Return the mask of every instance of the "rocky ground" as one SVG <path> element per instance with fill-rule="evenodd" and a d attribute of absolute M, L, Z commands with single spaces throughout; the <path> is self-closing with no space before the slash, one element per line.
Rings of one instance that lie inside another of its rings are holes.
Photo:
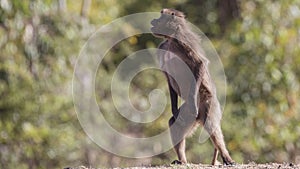
<path fill-rule="evenodd" d="M 238 164 L 234 166 L 228 166 L 218 165 L 214 166 L 210 165 L 194 164 L 178 165 L 174 165 L 156 166 L 142 166 L 126 168 L 127 169 L 300 169 L 300 164 L 286 163 L 281 163 L 283 164 L 277 163 L 272 163 L 262 164 L 251 163 L 247 164 Z M 75 168 L 69 167 L 64 168 L 66 169 L 96 169 L 94 168 L 90 168 L 82 166 L 78 167 L 73 167 Z M 121 168 L 117 168 L 115 169 L 119 169 Z"/>

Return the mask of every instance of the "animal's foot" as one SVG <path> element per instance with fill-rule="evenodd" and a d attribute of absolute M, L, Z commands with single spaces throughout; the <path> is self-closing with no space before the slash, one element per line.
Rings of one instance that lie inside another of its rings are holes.
<path fill-rule="evenodd" d="M 218 165 L 216 166 L 221 165 L 223 164 L 220 162 L 220 161 L 216 160 L 212 162 L 211 165 Z"/>
<path fill-rule="evenodd" d="M 175 160 L 170 164 L 175 165 L 179 165 L 184 164 L 182 162 L 178 160 Z"/>
<path fill-rule="evenodd" d="M 237 164 L 233 161 L 224 161 L 224 165 L 227 166 L 235 166 Z"/>
<path fill-rule="evenodd" d="M 222 156 L 223 162 L 224 165 L 227 166 L 235 166 L 236 164 L 234 160 L 232 160 L 230 156 L 224 156 L 226 157 Z"/>

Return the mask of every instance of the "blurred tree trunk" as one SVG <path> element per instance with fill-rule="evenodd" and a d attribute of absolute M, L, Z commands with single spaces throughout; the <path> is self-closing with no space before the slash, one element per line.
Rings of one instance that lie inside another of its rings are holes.
<path fill-rule="evenodd" d="M 81 10 L 81 16 L 83 17 L 87 17 L 90 7 L 91 3 L 91 0 L 83 0 Z"/>
<path fill-rule="evenodd" d="M 58 0 L 58 7 L 59 13 L 65 13 L 67 9 L 66 2 L 66 0 Z"/>
<path fill-rule="evenodd" d="M 217 4 L 218 8 L 218 16 L 219 14 L 218 20 L 221 30 L 222 33 L 225 32 L 226 26 L 234 19 L 239 17 L 239 8 L 237 0 L 218 0 Z"/>

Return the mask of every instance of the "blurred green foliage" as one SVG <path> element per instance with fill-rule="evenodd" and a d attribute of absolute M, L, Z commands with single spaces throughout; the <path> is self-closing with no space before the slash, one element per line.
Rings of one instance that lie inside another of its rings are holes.
<path fill-rule="evenodd" d="M 300 2 L 296 0 L 264 1 L 260 0 L 246 1 L 222 0 L 203 1 L 180 0 L 172 1 L 132 0 L 128 1 L 106 0 L 83 0 L 74 2 L 69 0 L 23 0 L 0 0 L 0 132 L 0 168 L 60 168 L 68 166 L 84 165 L 97 167 L 130 166 L 145 164 L 167 164 L 175 158 L 175 153 L 171 151 L 148 159 L 127 159 L 110 154 L 92 143 L 81 128 L 72 104 L 72 78 L 73 70 L 79 50 L 91 34 L 98 28 L 121 16 L 146 11 L 158 11 L 164 7 L 172 7 L 186 12 L 188 20 L 198 26 L 213 42 L 224 64 L 228 81 L 227 100 L 222 124 L 227 145 L 234 159 L 240 163 L 252 161 L 261 162 L 293 162 L 300 163 L 300 116 L 299 112 L 300 42 Z M 144 125 L 133 125 L 120 117 L 112 104 L 109 81 L 116 67 L 128 54 L 141 49 L 157 46 L 161 40 L 149 35 L 140 35 L 125 40 L 118 44 L 104 59 L 98 70 L 96 88 L 98 101 L 108 121 L 119 131 L 134 133 L 138 136 L 152 136 L 166 129 L 168 119 L 171 115 L 169 107 L 157 121 Z M 148 95 L 152 89 L 159 88 L 167 91 L 167 86 L 163 75 L 157 71 L 147 71 L 140 74 L 134 79 L 129 92 L 134 106 L 143 110 L 149 106 Z M 198 133 L 188 140 L 187 150 L 188 159 L 194 163 L 210 163 L 213 147 L 209 141 L 204 144 L 198 144 Z"/>

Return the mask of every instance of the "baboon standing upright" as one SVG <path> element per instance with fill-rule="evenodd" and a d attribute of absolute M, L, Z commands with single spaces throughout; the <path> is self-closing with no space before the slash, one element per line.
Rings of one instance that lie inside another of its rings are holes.
<path fill-rule="evenodd" d="M 216 90 L 214 84 L 211 79 L 208 70 L 208 62 L 200 48 L 199 43 L 200 39 L 189 27 L 182 12 L 172 9 L 162 9 L 160 18 L 151 21 L 152 26 L 151 30 L 155 36 L 166 38 L 159 46 L 158 56 L 160 61 L 161 68 L 165 73 L 168 83 L 170 93 L 172 110 L 173 115 L 169 121 L 171 137 L 178 159 L 173 162 L 178 163 L 187 163 L 185 152 L 185 138 L 196 129 L 201 123 L 210 135 L 210 138 L 214 145 L 214 154 L 212 162 L 213 166 L 216 163 L 218 154 L 220 152 L 224 164 L 229 165 L 235 164 L 230 156 L 225 145 L 223 136 L 220 125 L 222 114 L 219 102 L 216 95 Z M 178 109 L 178 96 L 184 99 L 185 103 Z M 184 67 L 185 64 L 188 68 L 191 73 L 192 71 L 193 78 L 188 78 L 188 74 Z"/>

